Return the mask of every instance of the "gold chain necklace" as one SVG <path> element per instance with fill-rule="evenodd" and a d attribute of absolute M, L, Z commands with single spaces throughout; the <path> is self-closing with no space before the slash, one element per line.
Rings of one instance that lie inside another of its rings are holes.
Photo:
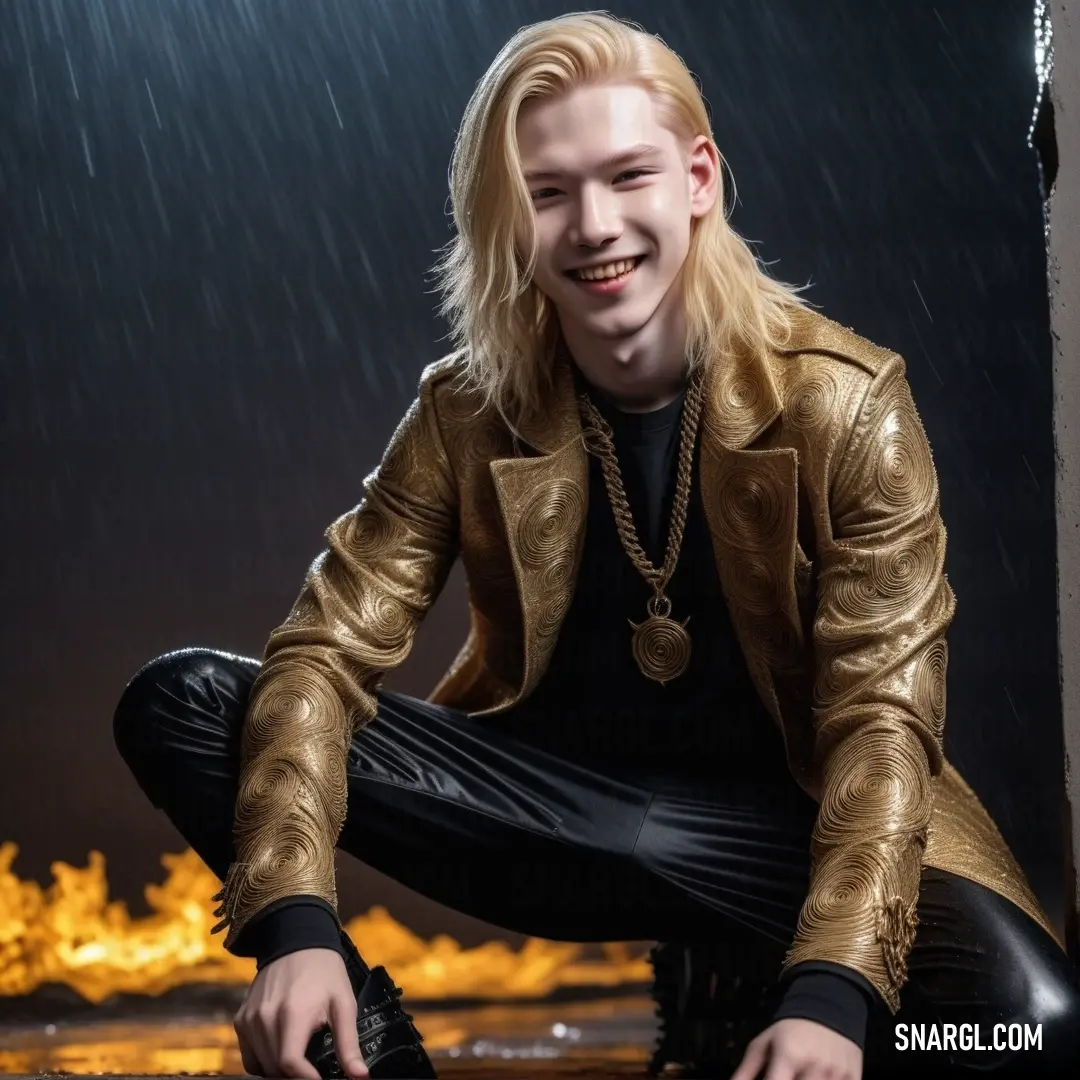
<path fill-rule="evenodd" d="M 686 628 L 689 617 L 680 622 L 670 618 L 671 603 L 665 592 L 674 571 L 681 548 L 688 510 L 694 452 L 703 399 L 702 380 L 694 377 L 688 386 L 684 404 L 676 489 L 664 563 L 659 569 L 652 565 L 639 542 L 623 484 L 614 445 L 612 430 L 585 393 L 579 398 L 583 417 L 589 425 L 584 432 L 587 449 L 599 459 L 620 539 L 631 562 L 652 587 L 654 595 L 647 602 L 648 618 L 639 623 L 629 622 L 633 629 L 632 648 L 634 659 L 645 676 L 663 685 L 683 674 L 689 665 L 692 642 Z"/>

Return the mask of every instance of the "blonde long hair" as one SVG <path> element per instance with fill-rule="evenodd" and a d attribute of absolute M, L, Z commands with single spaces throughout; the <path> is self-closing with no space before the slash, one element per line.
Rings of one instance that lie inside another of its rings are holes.
<path fill-rule="evenodd" d="M 651 94 L 661 123 L 687 142 L 699 134 L 714 135 L 699 85 L 682 60 L 662 40 L 633 23 L 600 11 L 568 14 L 524 27 L 507 42 L 477 85 L 466 108 L 455 143 L 449 175 L 455 234 L 432 269 L 442 298 L 438 311 L 446 320 L 467 383 L 480 392 L 483 405 L 493 405 L 513 429 L 513 420 L 540 408 L 550 377 L 559 328 L 552 303 L 531 280 L 537 252 L 534 211 L 524 178 L 516 138 L 517 117 L 526 102 L 560 95 L 582 85 L 619 81 L 641 86 Z M 761 350 L 784 343 L 790 335 L 793 315 L 808 304 L 798 294 L 803 288 L 776 281 L 766 273 L 746 242 L 729 225 L 722 186 L 714 209 L 695 222 L 682 279 L 691 366 L 729 356 L 742 349 Z"/>

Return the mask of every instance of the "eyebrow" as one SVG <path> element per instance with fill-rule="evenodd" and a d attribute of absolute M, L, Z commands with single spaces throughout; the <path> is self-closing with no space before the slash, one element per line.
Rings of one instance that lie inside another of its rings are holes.
<path fill-rule="evenodd" d="M 597 164 L 597 168 L 603 172 L 645 158 L 655 158 L 663 156 L 663 150 L 657 146 L 645 143 L 641 143 L 612 155 Z M 540 180 L 556 179 L 564 174 L 558 170 L 529 170 L 524 173 L 525 182 L 534 182 Z"/>

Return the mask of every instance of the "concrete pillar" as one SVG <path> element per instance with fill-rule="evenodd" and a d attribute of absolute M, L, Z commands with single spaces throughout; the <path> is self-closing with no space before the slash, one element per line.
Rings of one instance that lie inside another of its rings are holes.
<path fill-rule="evenodd" d="M 1051 329 L 1054 346 L 1054 430 L 1056 453 L 1056 487 L 1059 617 L 1059 648 L 1064 732 L 1067 820 L 1067 911 L 1072 917 L 1066 931 L 1073 960 L 1080 958 L 1078 934 L 1080 890 L 1077 873 L 1080 868 L 1080 0 L 1049 0 L 1037 7 L 1044 8 L 1050 17 L 1052 58 L 1050 85 L 1058 169 L 1048 200 L 1047 227 Z"/>

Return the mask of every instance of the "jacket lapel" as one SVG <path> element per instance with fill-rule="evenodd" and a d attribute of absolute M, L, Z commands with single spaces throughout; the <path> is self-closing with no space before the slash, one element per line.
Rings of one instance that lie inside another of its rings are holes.
<path fill-rule="evenodd" d="M 795 557 L 797 542 L 797 454 L 793 448 L 753 448 L 753 444 L 781 414 L 781 400 L 764 358 L 748 353 L 712 364 L 707 374 L 700 462 L 701 492 L 723 592 L 753 680 L 767 706 L 779 723 L 780 713 L 774 678 L 801 663 L 803 637 L 795 588 Z"/>
<path fill-rule="evenodd" d="M 523 644 L 522 684 L 513 701 L 532 692 L 546 668 L 572 598 L 580 562 L 588 500 L 588 458 L 583 442 L 572 372 L 567 358 L 561 356 L 556 359 L 551 396 L 542 411 L 518 424 L 523 440 L 540 452 L 539 456 L 492 460 L 490 467 L 514 571 L 522 620 Z"/>

